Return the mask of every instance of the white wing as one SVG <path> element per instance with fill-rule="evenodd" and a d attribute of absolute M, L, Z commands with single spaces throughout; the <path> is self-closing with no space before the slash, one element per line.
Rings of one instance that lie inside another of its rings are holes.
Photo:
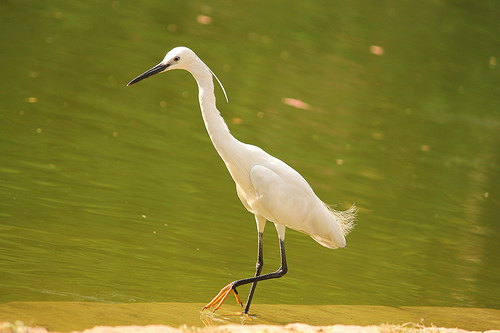
<path fill-rule="evenodd" d="M 252 208 L 254 212 L 277 224 L 281 224 L 309 235 L 323 246 L 330 248 L 345 247 L 346 243 L 340 223 L 327 207 L 315 194 L 310 186 L 300 174 L 283 162 L 271 156 L 265 163 L 254 165 L 250 170 L 250 179 L 256 195 L 255 199 L 248 203 Z"/>

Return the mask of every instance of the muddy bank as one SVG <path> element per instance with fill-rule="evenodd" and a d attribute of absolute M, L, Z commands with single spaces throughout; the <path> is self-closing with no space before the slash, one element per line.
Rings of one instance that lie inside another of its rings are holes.
<path fill-rule="evenodd" d="M 362 326 L 348 325 L 315 326 L 299 323 L 294 323 L 283 326 L 271 325 L 224 325 L 216 327 L 208 327 L 202 328 L 182 326 L 178 328 L 162 325 L 134 326 L 118 326 L 114 327 L 106 326 L 97 326 L 91 329 L 87 329 L 80 332 L 75 331 L 72 333 L 191 333 L 280 333 L 478 333 L 482 331 L 468 331 L 456 328 L 430 327 L 426 327 L 422 325 L 409 323 L 401 325 Z M 0 333 L 50 333 L 47 329 L 40 327 L 29 327 L 20 322 L 15 323 L 0 323 Z M 484 333 L 500 333 L 500 330 L 489 330 Z"/>
<path fill-rule="evenodd" d="M 328 327 L 337 329 L 341 327 L 363 327 L 369 330 L 375 327 L 387 329 L 386 322 L 395 325 L 390 327 L 402 327 L 406 323 L 416 323 L 428 329 L 435 327 L 458 328 L 469 331 L 500 330 L 500 310 L 492 309 L 445 307 L 401 307 L 346 305 L 304 305 L 254 304 L 253 309 L 252 320 L 241 317 L 241 309 L 237 306 L 221 309 L 215 313 L 208 311 L 200 313 L 202 304 L 190 303 L 127 303 L 115 304 L 92 302 L 12 302 L 0 304 L 0 322 L 11 322 L 22 321 L 26 327 L 42 327 L 51 332 L 82 332 L 98 326 L 115 327 L 140 327 L 150 329 L 154 327 L 196 327 L 198 331 L 210 327 L 218 326 L 217 330 L 222 330 L 232 324 L 237 324 L 241 332 L 257 332 L 264 329 L 268 330 L 281 328 L 290 329 L 289 323 L 306 323 L 315 327 Z"/>

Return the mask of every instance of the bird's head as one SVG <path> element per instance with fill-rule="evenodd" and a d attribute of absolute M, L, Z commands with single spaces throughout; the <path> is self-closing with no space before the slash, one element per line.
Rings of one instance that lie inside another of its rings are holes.
<path fill-rule="evenodd" d="M 169 70 L 176 69 L 183 69 L 188 70 L 193 67 L 195 63 L 201 62 L 194 52 L 188 48 L 184 47 L 176 47 L 167 53 L 163 60 L 157 65 L 137 77 L 128 83 L 127 86 L 131 85 L 149 77 L 156 74 L 162 73 Z"/>
<path fill-rule="evenodd" d="M 176 47 L 167 53 L 163 60 L 157 65 L 130 81 L 127 86 L 134 84 L 153 75 L 165 72 L 166 71 L 174 69 L 185 69 L 193 74 L 193 70 L 197 68 L 204 68 L 214 76 L 222 89 L 227 102 L 228 101 L 226 92 L 221 82 L 208 66 L 202 62 L 192 50 L 186 47 Z"/>

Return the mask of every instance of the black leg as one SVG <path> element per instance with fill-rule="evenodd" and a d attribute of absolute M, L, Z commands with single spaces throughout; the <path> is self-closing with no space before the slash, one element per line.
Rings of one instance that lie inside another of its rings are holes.
<path fill-rule="evenodd" d="M 256 265 L 256 270 L 255 277 L 260 276 L 263 266 L 263 233 L 259 231 L 258 236 L 258 259 Z M 248 314 L 249 309 L 257 283 L 258 282 L 253 282 L 247 300 L 245 308 L 243 312 L 243 313 Z"/>
<path fill-rule="evenodd" d="M 253 283 L 245 309 L 243 313 L 248 314 L 249 307 L 255 290 L 256 282 L 281 277 L 287 273 L 287 268 L 284 239 L 279 238 L 281 258 L 281 266 L 277 271 L 263 275 L 259 275 L 262 268 L 263 259 L 262 259 L 261 250 L 259 250 L 259 259 L 257 266 L 256 276 L 249 278 L 234 281 L 223 287 L 219 293 L 208 304 L 203 307 L 201 311 L 214 306 L 214 312 L 219 308 L 230 293 L 233 291 L 239 304 L 243 305 L 237 293 L 236 288 L 242 285 Z M 259 249 L 263 249 L 261 245 L 259 245 Z M 262 235 L 259 235 L 259 239 L 261 239 Z"/>
<path fill-rule="evenodd" d="M 257 273 L 255 277 L 238 280 L 232 283 L 232 289 L 235 290 L 239 286 L 250 283 L 253 283 L 245 308 L 244 313 L 248 315 L 248 313 L 256 284 L 259 281 L 267 280 L 268 279 L 279 278 L 286 274 L 288 269 L 287 269 L 284 240 L 279 239 L 280 244 L 281 262 L 281 267 L 277 271 L 263 275 L 258 275 Z M 262 269 L 262 265 L 257 267 L 257 272 L 260 273 L 258 268 Z M 261 254 L 259 251 L 259 260 Z M 259 244 L 259 248 L 262 249 L 262 248 Z M 260 240 L 260 234 L 259 237 Z M 259 265 L 259 263 L 256 264 Z"/>

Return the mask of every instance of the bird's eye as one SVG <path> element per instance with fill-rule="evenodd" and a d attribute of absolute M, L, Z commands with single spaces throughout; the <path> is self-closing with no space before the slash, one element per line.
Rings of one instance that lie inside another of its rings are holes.
<path fill-rule="evenodd" d="M 173 61 L 174 60 L 176 62 L 177 62 L 181 59 L 179 58 L 181 57 L 178 56 L 174 57 Z"/>

